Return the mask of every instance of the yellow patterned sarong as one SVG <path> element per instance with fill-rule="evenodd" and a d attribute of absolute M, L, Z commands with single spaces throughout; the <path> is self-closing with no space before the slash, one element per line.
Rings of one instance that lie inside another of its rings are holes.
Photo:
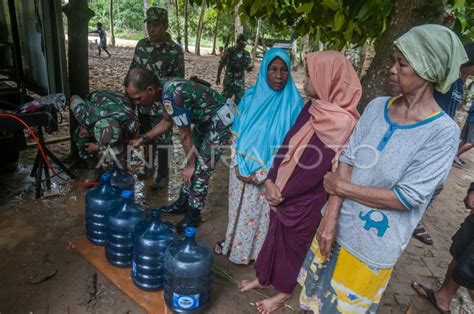
<path fill-rule="evenodd" d="M 317 241 L 314 238 L 298 278 L 298 282 L 302 287 L 300 298 L 300 302 L 301 308 L 316 313 L 376 313 L 376 312 L 384 291 L 389 281 L 393 268 L 372 268 L 362 262 L 338 244 L 335 246 L 329 259 L 325 259 L 321 254 Z"/>

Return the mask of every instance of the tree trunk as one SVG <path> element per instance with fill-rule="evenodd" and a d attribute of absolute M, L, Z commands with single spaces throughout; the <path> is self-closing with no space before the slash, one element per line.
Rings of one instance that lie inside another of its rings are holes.
<path fill-rule="evenodd" d="M 110 40 L 110 44 L 111 46 L 115 46 L 115 42 L 114 27 L 114 23 L 113 6 L 113 0 L 110 0 L 109 12 L 110 16 L 110 31 L 111 35 Z"/>
<path fill-rule="evenodd" d="M 214 55 L 216 55 L 216 45 L 218 29 L 218 25 L 220 13 L 220 10 L 217 10 L 216 21 L 214 28 L 213 35 L 213 45 L 211 54 Z"/>
<path fill-rule="evenodd" d="M 89 92 L 89 80 L 88 57 L 88 25 L 89 21 L 95 14 L 88 6 L 87 0 L 70 0 L 68 4 L 62 8 L 68 19 L 68 76 L 71 95 L 78 95 L 84 98 Z M 73 135 L 78 125 L 71 111 L 69 111 L 70 119 L 71 154 L 75 161 L 79 161 L 79 157 L 75 143 L 73 143 Z"/>
<path fill-rule="evenodd" d="M 189 18 L 188 14 L 189 4 L 189 0 L 185 0 L 184 15 L 184 38 L 185 52 L 190 52 L 188 46 L 188 18 Z"/>
<path fill-rule="evenodd" d="M 261 19 L 258 19 L 257 24 L 256 34 L 255 37 L 254 46 L 252 50 L 252 57 L 251 55 L 252 62 L 251 62 L 253 66 L 257 53 L 257 49 L 259 40 L 261 24 Z"/>
<path fill-rule="evenodd" d="M 176 0 L 174 1 L 175 7 L 176 20 L 177 30 L 177 38 L 180 45 L 181 45 L 181 33 L 179 19 L 179 7 L 178 0 Z"/>
<path fill-rule="evenodd" d="M 242 0 L 239 0 L 239 2 L 235 8 L 235 17 L 234 33 L 236 39 L 239 34 L 243 33 L 243 27 L 241 23 L 239 12 L 239 9 L 242 3 Z"/>
<path fill-rule="evenodd" d="M 224 49 L 228 48 L 230 43 L 230 35 L 228 35 L 225 37 L 224 44 Z"/>
<path fill-rule="evenodd" d="M 197 33 L 196 36 L 195 53 L 196 55 L 200 55 L 200 45 L 203 28 L 204 22 L 204 17 L 206 9 L 206 0 L 202 0 L 201 11 L 200 16 Z"/>
<path fill-rule="evenodd" d="M 150 6 L 150 0 L 144 0 L 144 16 L 146 19 L 146 13 Z M 148 35 L 146 25 L 144 28 L 144 36 L 147 37 Z"/>
<path fill-rule="evenodd" d="M 388 75 L 392 62 L 393 44 L 394 40 L 414 26 L 429 23 L 441 23 L 443 12 L 443 0 L 396 0 L 394 4 L 393 10 L 389 18 L 389 25 L 377 44 L 376 53 L 368 70 L 362 82 L 363 95 L 359 107 L 359 111 L 363 111 L 369 101 L 378 96 L 390 94 L 387 84 Z"/>

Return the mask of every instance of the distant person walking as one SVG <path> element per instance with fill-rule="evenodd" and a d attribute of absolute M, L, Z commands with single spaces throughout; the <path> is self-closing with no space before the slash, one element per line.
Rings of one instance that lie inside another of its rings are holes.
<path fill-rule="evenodd" d="M 110 59 L 111 55 L 108 51 L 107 48 L 107 44 L 106 33 L 101 22 L 99 22 L 96 24 L 97 28 L 95 31 L 89 32 L 92 33 L 96 33 L 99 35 L 99 39 L 98 52 L 99 57 L 101 57 L 101 49 L 103 49 L 107 54 Z"/>

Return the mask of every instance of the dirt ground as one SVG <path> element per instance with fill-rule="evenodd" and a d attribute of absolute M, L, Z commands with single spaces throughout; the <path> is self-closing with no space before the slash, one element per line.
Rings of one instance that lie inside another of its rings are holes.
<path fill-rule="evenodd" d="M 84 234 L 84 196 L 87 189 L 66 185 L 56 178 L 53 179 L 53 194 L 38 200 L 34 200 L 33 181 L 29 174 L 36 151 L 32 148 L 22 152 L 18 170 L 12 174 L 0 174 L 0 288 L 0 313 L 143 313 L 140 308 L 70 248 L 69 242 Z M 453 168 L 444 190 L 425 215 L 424 222 L 434 241 L 434 246 L 425 246 L 413 239 L 396 267 L 379 309 L 379 313 L 404 313 L 411 307 L 412 313 L 434 313 L 433 308 L 410 288 L 410 281 L 416 280 L 439 286 L 450 259 L 448 251 L 451 237 L 468 212 L 464 208 L 462 200 L 470 182 L 474 181 L 474 153 L 470 152 L 464 157 L 468 163 L 464 170 Z M 227 220 L 227 208 L 228 170 L 221 162 L 212 177 L 204 217 L 205 221 L 199 229 L 198 237 L 210 245 L 224 237 Z M 131 59 L 133 48 L 111 48 L 112 58 L 97 58 L 95 49 L 91 44 L 90 55 L 90 72 L 91 90 L 107 88 L 121 90 L 122 81 Z M 263 297 L 253 292 L 243 294 L 229 282 L 216 280 L 213 285 L 212 301 L 206 313 L 257 313 L 253 303 Z M 179 183 L 179 158 L 172 158 L 170 183 L 168 187 L 157 191 L 149 190 L 147 182 L 138 184 L 137 190 L 147 205 L 157 207 L 168 204 L 177 194 Z M 196 75 L 210 82 L 214 82 L 219 58 L 212 56 L 197 56 L 186 54 L 186 77 Z M 250 266 L 237 266 L 227 261 L 226 257 L 216 256 L 215 263 L 230 272 L 236 280 L 251 278 L 254 273 Z M 465 290 L 456 296 L 452 309 L 453 313 L 474 313 L 472 304 Z M 69 152 L 68 141 L 48 146 L 60 159 L 65 160 Z M 288 303 L 279 313 L 300 312 L 298 305 L 299 287 Z M 301 90 L 304 72 L 300 70 L 292 73 L 297 85 Z M 257 69 L 247 75 L 247 85 L 256 81 Z M 65 125 L 60 133 L 50 134 L 49 138 L 60 137 L 68 133 Z M 179 157 L 181 148 L 176 144 L 175 155 Z M 164 217 L 175 221 L 176 217 Z"/>

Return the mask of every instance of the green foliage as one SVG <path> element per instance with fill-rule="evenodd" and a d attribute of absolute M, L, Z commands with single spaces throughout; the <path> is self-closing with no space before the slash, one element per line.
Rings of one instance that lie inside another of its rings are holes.
<path fill-rule="evenodd" d="M 318 1 L 308 0 L 244 0 L 239 11 L 244 28 L 244 32 L 248 38 L 255 38 L 257 19 L 261 18 L 261 38 L 282 39 L 294 39 L 308 34 L 317 47 L 320 43 L 327 48 L 341 49 L 347 45 L 355 46 L 364 44 L 368 40 L 378 39 L 386 30 L 390 13 L 396 0 L 322 0 Z M 208 7 L 205 16 L 203 34 L 203 42 L 212 41 L 213 33 L 217 17 L 219 21 L 218 32 L 218 46 L 223 44 L 227 39 L 231 45 L 234 40 L 234 12 L 239 0 L 207 0 Z M 120 36 L 130 34 L 138 34 L 143 33 L 143 0 L 114 0 L 114 17 L 116 33 Z M 460 35 L 463 41 L 472 41 L 474 37 L 474 0 L 445 0 L 445 10 L 452 18 L 451 28 Z M 178 0 L 179 6 L 179 16 L 177 21 L 174 5 L 174 0 L 150 0 L 150 5 L 163 6 L 169 9 L 170 33 L 176 39 L 178 26 L 182 37 L 184 33 L 184 0 Z M 90 20 L 90 27 L 94 29 L 97 22 L 101 21 L 107 29 L 109 24 L 109 0 L 88 0 L 90 8 L 97 14 Z M 199 19 L 201 0 L 190 0 L 189 11 L 189 38 L 195 37 Z"/>
<path fill-rule="evenodd" d="M 114 14 L 114 27 L 120 32 L 125 33 L 129 31 L 139 31 L 143 32 L 144 22 L 144 4 L 143 0 L 114 0 L 113 12 Z M 95 16 L 90 20 L 89 25 L 91 28 L 95 28 L 96 23 L 100 21 L 106 29 L 110 26 L 109 5 L 109 0 L 89 0 L 89 7 L 95 12 Z"/>
<path fill-rule="evenodd" d="M 474 1 L 456 0 L 451 0 L 445 2 L 445 25 L 450 26 L 453 31 L 457 33 L 460 37 L 462 41 L 466 43 L 474 40 Z"/>
<path fill-rule="evenodd" d="M 340 49 L 348 43 L 359 45 L 365 43 L 367 39 L 372 39 L 376 38 L 385 31 L 388 17 L 391 13 L 393 0 L 368 0 L 364 1 L 352 0 L 325 0 L 321 1 L 299 0 L 243 0 L 243 4 L 240 9 L 241 18 L 251 21 L 255 18 L 264 17 L 276 28 L 281 29 L 283 22 L 285 27 L 293 30 L 295 37 L 307 35 L 319 42 L 324 42 L 325 46 Z"/>

